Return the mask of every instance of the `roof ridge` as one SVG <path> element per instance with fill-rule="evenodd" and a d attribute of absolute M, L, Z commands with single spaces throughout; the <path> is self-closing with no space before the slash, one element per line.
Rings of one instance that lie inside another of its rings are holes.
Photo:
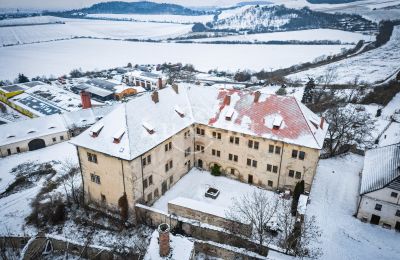
<path fill-rule="evenodd" d="M 130 139 L 128 123 L 127 110 L 127 102 L 126 102 L 122 105 L 124 105 L 124 114 L 125 120 L 126 134 L 128 141 L 129 158 L 131 159 L 132 157 L 131 150 Z"/>
<path fill-rule="evenodd" d="M 305 120 L 307 126 L 317 145 L 318 145 L 321 149 L 323 145 L 320 145 L 317 140 L 313 132 L 312 131 L 310 126 L 305 115 L 304 116 L 304 112 L 303 110 L 298 102 L 298 101 L 295 97 L 291 96 L 290 98 L 294 99 L 295 101 L 295 102 L 299 108 L 303 117 Z"/>

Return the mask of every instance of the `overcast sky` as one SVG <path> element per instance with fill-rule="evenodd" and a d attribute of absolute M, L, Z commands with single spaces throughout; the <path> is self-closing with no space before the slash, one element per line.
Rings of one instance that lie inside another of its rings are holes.
<path fill-rule="evenodd" d="M 45 9 L 49 10 L 60 9 L 73 9 L 85 7 L 89 6 L 95 3 L 102 2 L 113 1 L 111 0 L 52 0 L 0 0 L 0 8 L 4 8 L 37 9 L 41 10 Z M 239 2 L 244 2 L 247 0 L 151 0 L 152 2 L 167 3 L 173 3 L 180 4 L 186 6 L 203 6 L 224 6 L 231 5 L 235 4 Z M 140 1 L 138 0 L 123 0 L 121 1 L 131 2 Z"/>

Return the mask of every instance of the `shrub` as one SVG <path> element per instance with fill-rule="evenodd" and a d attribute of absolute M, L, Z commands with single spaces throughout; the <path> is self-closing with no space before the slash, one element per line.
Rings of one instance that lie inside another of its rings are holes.
<path fill-rule="evenodd" d="M 285 88 L 282 87 L 280 88 L 276 91 L 276 95 L 280 95 L 284 96 L 288 93 L 287 92 Z"/>
<path fill-rule="evenodd" d="M 292 205 L 291 204 L 292 215 L 295 216 L 297 211 L 298 202 L 300 195 L 304 193 L 304 180 L 302 180 L 296 184 L 293 194 Z"/>
<path fill-rule="evenodd" d="M 121 219 L 125 222 L 127 220 L 128 216 L 128 205 L 127 196 L 125 192 L 119 199 L 118 202 L 118 204 L 120 208 L 120 213 Z"/>
<path fill-rule="evenodd" d="M 221 174 L 220 168 L 222 167 L 216 164 L 214 164 L 211 170 L 211 174 L 214 176 L 220 176 Z"/>

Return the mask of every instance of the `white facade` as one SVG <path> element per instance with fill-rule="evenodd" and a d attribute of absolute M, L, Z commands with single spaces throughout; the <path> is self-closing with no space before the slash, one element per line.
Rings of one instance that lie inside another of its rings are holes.
<path fill-rule="evenodd" d="M 387 187 L 361 196 L 357 217 L 363 221 L 368 222 L 373 224 L 377 224 L 387 228 L 395 228 L 400 231 L 400 191 L 392 189 Z"/>

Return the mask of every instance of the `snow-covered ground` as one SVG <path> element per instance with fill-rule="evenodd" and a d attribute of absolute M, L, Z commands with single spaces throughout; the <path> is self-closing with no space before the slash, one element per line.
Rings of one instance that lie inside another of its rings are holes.
<path fill-rule="evenodd" d="M 187 15 L 172 15 L 164 14 L 156 15 L 134 14 L 88 14 L 87 17 L 96 18 L 114 19 L 123 20 L 143 21 L 146 22 L 158 22 L 181 23 L 203 23 L 212 22 L 214 15 L 185 16 Z"/>
<path fill-rule="evenodd" d="M 200 42 L 229 41 L 230 42 L 253 42 L 282 41 L 339 41 L 342 43 L 349 43 L 356 44 L 359 40 L 369 41 L 373 41 L 376 36 L 358 33 L 339 30 L 331 29 L 313 29 L 311 30 L 305 30 L 282 32 L 267 33 L 253 34 L 248 34 L 231 36 L 199 39 L 193 41 Z"/>
<path fill-rule="evenodd" d="M 178 235 L 175 236 L 171 234 L 169 235 L 170 241 L 170 254 L 167 259 L 187 260 L 191 259 L 192 250 L 194 250 L 194 242 L 189 239 L 189 238 Z M 151 239 L 144 259 L 147 260 L 161 260 L 166 258 L 160 257 L 159 252 L 159 234 L 157 230 L 152 233 Z"/>
<path fill-rule="evenodd" d="M 136 42 L 105 40 L 82 39 L 61 41 L 27 45 L 6 47 L 0 48 L 0 56 L 2 61 L 0 65 L 0 78 L 7 79 L 13 79 L 20 73 L 33 77 L 39 75 L 60 75 L 68 73 L 75 68 L 80 68 L 84 70 L 103 69 L 126 65 L 129 62 L 136 64 L 159 64 L 165 62 L 180 62 L 193 64 L 195 68 L 204 71 L 214 69 L 235 71 L 239 69 L 262 70 L 278 69 L 304 62 L 312 61 L 317 57 L 341 52 L 343 46 L 337 45 L 326 46 L 322 45 L 313 46 L 307 45 L 234 45 L 212 44 L 187 44 Z"/>
<path fill-rule="evenodd" d="M 372 83 L 384 80 L 397 72 L 400 66 L 399 62 L 400 58 L 400 26 L 396 26 L 393 32 L 393 34 L 389 42 L 380 47 L 356 56 L 323 66 L 290 75 L 288 78 L 294 80 L 300 80 L 304 82 L 308 80 L 308 77 L 312 77 L 316 78 L 319 76 L 324 75 L 324 73 L 328 67 L 336 68 L 338 76 L 332 83 L 345 84 L 354 80 L 355 76 L 359 76 L 359 82 L 363 82 Z"/>
<path fill-rule="evenodd" d="M 362 222 L 352 216 L 356 211 L 360 177 L 359 174 L 362 169 L 364 157 L 356 155 L 350 154 L 343 156 L 330 159 L 320 160 L 318 167 L 316 176 L 311 190 L 310 203 L 307 210 L 307 215 L 315 215 L 317 224 L 322 230 L 321 244 L 324 254 L 321 258 L 326 260 L 347 259 L 376 259 L 387 260 L 398 259 L 400 252 L 398 245 L 399 241 L 399 234 L 392 230 L 388 230 L 381 227 Z"/>
<path fill-rule="evenodd" d="M 207 171 L 203 171 L 196 168 L 193 168 L 190 172 L 180 179 L 178 183 L 176 184 L 155 202 L 152 207 L 165 212 L 168 212 L 168 202 L 178 198 L 184 198 L 193 200 L 210 206 L 210 210 L 220 210 L 219 215 L 224 216 L 226 212 L 233 203 L 234 198 L 240 199 L 244 195 L 252 193 L 254 190 L 259 189 L 255 186 L 225 177 L 216 177 L 212 175 Z M 218 189 L 220 192 L 219 196 L 215 199 L 205 197 L 205 191 L 211 187 Z M 272 198 L 277 195 L 270 191 L 265 190 L 265 193 Z"/>
<path fill-rule="evenodd" d="M 0 45 L 10 45 L 32 43 L 65 39 L 71 39 L 75 37 L 89 37 L 100 38 L 123 39 L 149 39 L 158 40 L 176 37 L 191 31 L 191 25 L 164 23 L 138 22 L 122 21 L 88 20 L 90 19 L 61 19 L 65 24 L 52 24 L 28 26 L 0 27 Z"/>
<path fill-rule="evenodd" d="M 5 235 L 9 233 L 22 235 L 24 232 L 31 233 L 35 233 L 35 229 L 29 228 L 25 229 L 25 219 L 31 212 L 31 208 L 30 204 L 41 188 L 43 180 L 41 180 L 33 186 L 0 199 L 0 234 Z M 74 163 L 78 161 L 75 147 L 67 142 L 54 145 L 38 150 L 14 155 L 3 158 L 0 158 L 0 193 L 5 191 L 6 188 L 15 180 L 16 176 L 9 171 L 13 168 L 22 163 L 31 162 L 42 163 L 52 161 L 64 161 L 68 160 Z M 56 165 L 56 169 L 60 164 Z"/>

